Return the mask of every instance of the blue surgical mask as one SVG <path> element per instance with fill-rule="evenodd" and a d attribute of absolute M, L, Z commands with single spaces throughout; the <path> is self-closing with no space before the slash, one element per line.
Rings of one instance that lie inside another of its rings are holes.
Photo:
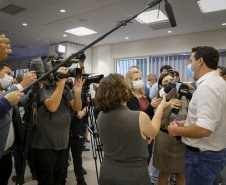
<path fill-rule="evenodd" d="M 192 63 L 191 65 L 190 63 L 187 67 L 187 72 L 189 76 L 193 79 L 194 73 L 195 72 L 191 70 Z"/>

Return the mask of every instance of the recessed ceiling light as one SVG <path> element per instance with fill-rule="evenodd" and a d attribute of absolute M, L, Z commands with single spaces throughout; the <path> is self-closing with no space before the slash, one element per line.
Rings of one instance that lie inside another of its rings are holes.
<path fill-rule="evenodd" d="M 27 23 L 24 23 L 21 25 L 26 26 L 27 26 Z"/>
<path fill-rule="evenodd" d="M 62 36 L 67 37 L 67 35 L 64 35 Z"/>
<path fill-rule="evenodd" d="M 130 39 L 128 38 L 130 37 L 125 37 L 126 40 Z"/>
<path fill-rule="evenodd" d="M 168 31 L 168 33 L 172 33 L 172 31 Z"/>
<path fill-rule="evenodd" d="M 67 10 L 61 9 L 60 12 L 65 13 L 66 11 Z"/>
<path fill-rule="evenodd" d="M 79 28 L 75 28 L 68 30 L 65 31 L 65 32 L 73 34 L 79 36 L 83 36 L 98 33 L 94 31 L 84 27 L 77 27 Z"/>
<path fill-rule="evenodd" d="M 198 0 L 197 2 L 202 13 L 205 13 L 217 11 L 224 10 L 226 9 L 226 5 L 225 0 Z"/>
<path fill-rule="evenodd" d="M 164 13 L 160 10 L 153 10 L 151 11 L 147 11 L 143 13 L 142 13 L 135 19 L 138 21 L 143 24 L 145 24 L 155 22 L 159 22 L 165 20 L 167 20 L 168 19 L 165 14 L 162 14 Z"/>
<path fill-rule="evenodd" d="M 226 23 L 222 23 L 223 27 L 224 25 L 225 27 Z"/>

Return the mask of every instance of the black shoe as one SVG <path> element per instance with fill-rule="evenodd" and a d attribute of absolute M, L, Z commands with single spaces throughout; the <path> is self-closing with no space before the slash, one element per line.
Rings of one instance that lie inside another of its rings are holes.
<path fill-rule="evenodd" d="M 17 176 L 12 176 L 12 181 L 15 182 L 16 182 L 17 178 Z M 22 182 L 24 185 L 24 178 Z"/>
<path fill-rule="evenodd" d="M 82 151 L 90 151 L 90 149 L 85 147 L 84 148 L 83 146 Z"/>
<path fill-rule="evenodd" d="M 176 185 L 176 181 L 175 181 L 172 179 L 170 179 L 170 185 Z"/>
<path fill-rule="evenodd" d="M 77 182 L 77 185 L 87 185 L 85 181 L 84 180 L 80 182 Z"/>
<path fill-rule="evenodd" d="M 37 180 L 36 173 L 32 173 L 32 180 Z"/>
<path fill-rule="evenodd" d="M 82 166 L 82 172 L 84 176 L 85 174 L 86 176 L 87 172 Z"/>

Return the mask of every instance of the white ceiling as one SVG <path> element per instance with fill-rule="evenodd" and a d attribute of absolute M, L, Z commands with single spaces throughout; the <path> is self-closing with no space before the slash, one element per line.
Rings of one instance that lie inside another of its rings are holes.
<path fill-rule="evenodd" d="M 0 9 L 12 4 L 25 8 L 26 10 L 15 15 L 10 15 L 0 11 L 0 34 L 4 33 L 11 41 L 13 51 L 12 55 L 8 57 L 8 60 L 40 55 L 48 53 L 48 45 L 67 41 L 87 45 L 102 35 L 116 26 L 118 21 L 124 20 L 138 12 L 153 0 L 0 0 Z M 125 42 L 137 40 L 176 35 L 220 29 L 226 29 L 226 26 L 222 26 L 222 23 L 226 22 L 226 10 L 212 13 L 202 14 L 195 0 L 168 0 L 172 6 L 178 27 L 153 30 L 148 26 L 140 24 L 137 20 L 132 20 L 133 24 L 118 29 L 96 45 L 99 45 L 113 43 Z M 80 37 L 66 33 L 65 30 L 66 30 L 80 26 L 84 26 L 97 32 L 96 34 Z M 165 13 L 165 5 L 164 0 L 161 3 L 161 10 Z M 60 9 L 65 9 L 67 13 L 60 13 Z M 26 22 L 29 26 L 23 27 L 22 22 Z M 18 44 L 26 48 L 15 48 Z M 171 34 L 167 33 L 169 29 L 173 32 Z M 151 9 L 158 9 L 158 5 Z M 63 37 L 63 34 L 67 34 L 67 37 Z M 125 37 L 129 37 L 129 40 L 125 40 Z"/>

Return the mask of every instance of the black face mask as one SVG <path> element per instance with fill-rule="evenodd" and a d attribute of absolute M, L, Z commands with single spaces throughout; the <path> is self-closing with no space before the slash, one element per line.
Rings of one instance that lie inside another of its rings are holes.
<path fill-rule="evenodd" d="M 176 88 L 176 83 L 174 82 L 170 82 L 166 84 L 165 83 L 164 88 L 168 85 L 173 86 L 171 87 Z"/>

